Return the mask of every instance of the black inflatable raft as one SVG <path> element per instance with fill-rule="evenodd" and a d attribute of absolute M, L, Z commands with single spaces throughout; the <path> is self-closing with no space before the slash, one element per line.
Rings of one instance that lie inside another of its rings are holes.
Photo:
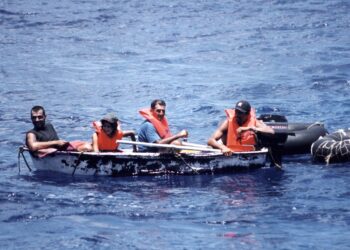
<path fill-rule="evenodd" d="M 275 135 L 258 135 L 258 139 L 260 143 L 260 145 L 271 148 L 277 153 L 282 155 L 303 154 L 309 154 L 311 147 L 312 143 L 316 141 L 320 136 L 325 136 L 327 133 L 327 131 L 322 123 L 317 122 L 313 123 L 289 123 L 284 116 L 276 115 L 261 115 L 258 119 L 262 120 L 268 125 L 272 127 L 275 131 Z"/>

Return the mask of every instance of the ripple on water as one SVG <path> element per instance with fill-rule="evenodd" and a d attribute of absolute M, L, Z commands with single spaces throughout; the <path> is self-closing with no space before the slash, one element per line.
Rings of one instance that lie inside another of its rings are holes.
<path fill-rule="evenodd" d="M 223 111 L 221 111 L 217 109 L 213 106 L 209 105 L 202 105 L 200 106 L 192 109 L 192 112 L 199 112 L 209 114 L 218 114 L 222 112 Z"/>

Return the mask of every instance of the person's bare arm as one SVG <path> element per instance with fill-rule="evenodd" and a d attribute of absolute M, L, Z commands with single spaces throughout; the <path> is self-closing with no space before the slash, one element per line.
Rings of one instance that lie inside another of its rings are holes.
<path fill-rule="evenodd" d="M 52 147 L 57 147 L 59 148 L 67 145 L 69 142 L 62 140 L 56 140 L 44 142 L 40 142 L 36 140 L 36 138 L 35 134 L 31 133 L 28 133 L 27 136 L 27 146 L 29 149 L 29 150 L 33 152 L 42 149 L 44 149 Z"/>
<path fill-rule="evenodd" d="M 180 132 L 175 135 L 162 139 L 157 141 L 158 144 L 170 144 L 176 140 L 182 138 L 188 137 L 188 132 L 185 130 L 181 130 Z"/>
<path fill-rule="evenodd" d="M 210 146 L 217 149 L 220 149 L 224 155 L 228 156 L 232 155 L 232 151 L 226 146 L 222 144 L 218 143 L 218 139 L 219 141 L 225 133 L 226 135 L 226 133 L 228 129 L 228 121 L 226 120 L 221 124 L 209 139 L 207 143 Z"/>
<path fill-rule="evenodd" d="M 97 133 L 94 133 L 92 137 L 92 144 L 93 152 L 99 152 L 98 142 L 98 138 Z"/>
<path fill-rule="evenodd" d="M 252 131 L 256 133 L 257 132 L 263 133 L 274 134 L 274 130 L 270 127 L 268 126 L 263 122 L 257 119 L 256 126 L 240 127 L 237 130 L 238 135 L 244 131 Z"/>
<path fill-rule="evenodd" d="M 136 136 L 135 138 L 136 133 L 134 131 L 130 130 L 125 130 L 127 131 L 123 131 L 123 137 L 131 137 L 129 138 L 133 141 L 136 141 Z M 133 145 L 133 151 L 136 152 L 137 152 L 137 148 L 136 145 Z"/>
<path fill-rule="evenodd" d="M 275 133 L 274 129 L 264 123 L 263 121 L 257 120 L 257 125 L 256 123 L 257 129 L 256 131 L 259 132 L 264 133 L 273 134 Z"/>
<path fill-rule="evenodd" d="M 132 130 L 125 130 L 127 131 L 123 131 L 123 137 L 130 137 L 132 141 L 136 141 L 136 136 L 135 138 L 136 133 Z"/>

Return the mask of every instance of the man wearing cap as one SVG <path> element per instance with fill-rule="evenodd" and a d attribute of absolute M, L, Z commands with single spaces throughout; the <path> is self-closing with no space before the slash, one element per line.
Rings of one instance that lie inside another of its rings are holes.
<path fill-rule="evenodd" d="M 208 141 L 208 145 L 221 150 L 223 154 L 228 156 L 232 155 L 232 152 L 249 151 L 255 150 L 256 143 L 256 133 L 265 133 L 274 134 L 274 130 L 261 121 L 256 119 L 255 111 L 247 101 L 242 100 L 236 103 L 235 109 L 229 109 L 225 110 L 227 115 L 227 119 L 221 124 Z M 223 144 L 217 142 L 221 139 Z"/>
<path fill-rule="evenodd" d="M 170 132 L 167 119 L 165 115 L 166 109 L 166 105 L 165 101 L 160 99 L 152 100 L 151 108 L 146 108 L 139 111 L 140 115 L 146 119 L 142 124 L 138 132 L 138 140 L 141 142 L 151 143 L 166 144 L 170 144 L 181 145 L 181 143 L 178 139 L 187 137 L 189 133 L 185 130 L 182 130 L 178 133 L 174 135 Z M 139 149 L 141 151 L 158 151 L 157 149 L 147 148 L 141 146 Z"/>
<path fill-rule="evenodd" d="M 93 134 L 92 141 L 93 152 L 111 152 L 120 151 L 118 148 L 119 144 L 116 141 L 128 136 L 135 142 L 135 132 L 130 130 L 124 131 L 121 130 L 119 122 L 117 117 L 113 113 L 109 113 L 99 121 L 92 122 L 95 129 L 95 133 Z M 136 147 L 134 147 L 134 151 L 136 151 Z"/>

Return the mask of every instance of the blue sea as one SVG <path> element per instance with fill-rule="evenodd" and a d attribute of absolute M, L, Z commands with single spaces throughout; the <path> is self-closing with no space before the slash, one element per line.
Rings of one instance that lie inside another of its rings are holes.
<path fill-rule="evenodd" d="M 216 175 L 134 177 L 82 177 L 28 171 L 23 163 L 20 174 L 17 165 L 17 148 L 24 143 L 25 132 L 32 128 L 29 111 L 33 105 L 44 105 L 48 120 L 53 123 L 60 137 L 67 140 L 90 140 L 93 132 L 91 123 L 109 112 L 115 112 L 121 121 L 123 129 L 138 129 L 143 120 L 137 111 L 141 108 L 148 107 L 153 99 L 162 97 L 167 103 L 167 115 L 173 132 L 188 129 L 190 142 L 205 144 L 208 138 L 225 117 L 224 109 L 233 107 L 238 100 L 247 99 L 259 113 L 283 114 L 292 122 L 323 122 L 330 132 L 350 126 L 350 0 L 224 0 L 170 1 L 150 0 L 67 0 L 57 1 L 35 0 L 1 0 L 0 5 L 0 144 L 0 249 L 350 249 L 350 163 L 328 165 L 313 163 L 310 155 L 287 157 L 283 159 L 283 171 L 267 168 L 246 172 Z"/>

